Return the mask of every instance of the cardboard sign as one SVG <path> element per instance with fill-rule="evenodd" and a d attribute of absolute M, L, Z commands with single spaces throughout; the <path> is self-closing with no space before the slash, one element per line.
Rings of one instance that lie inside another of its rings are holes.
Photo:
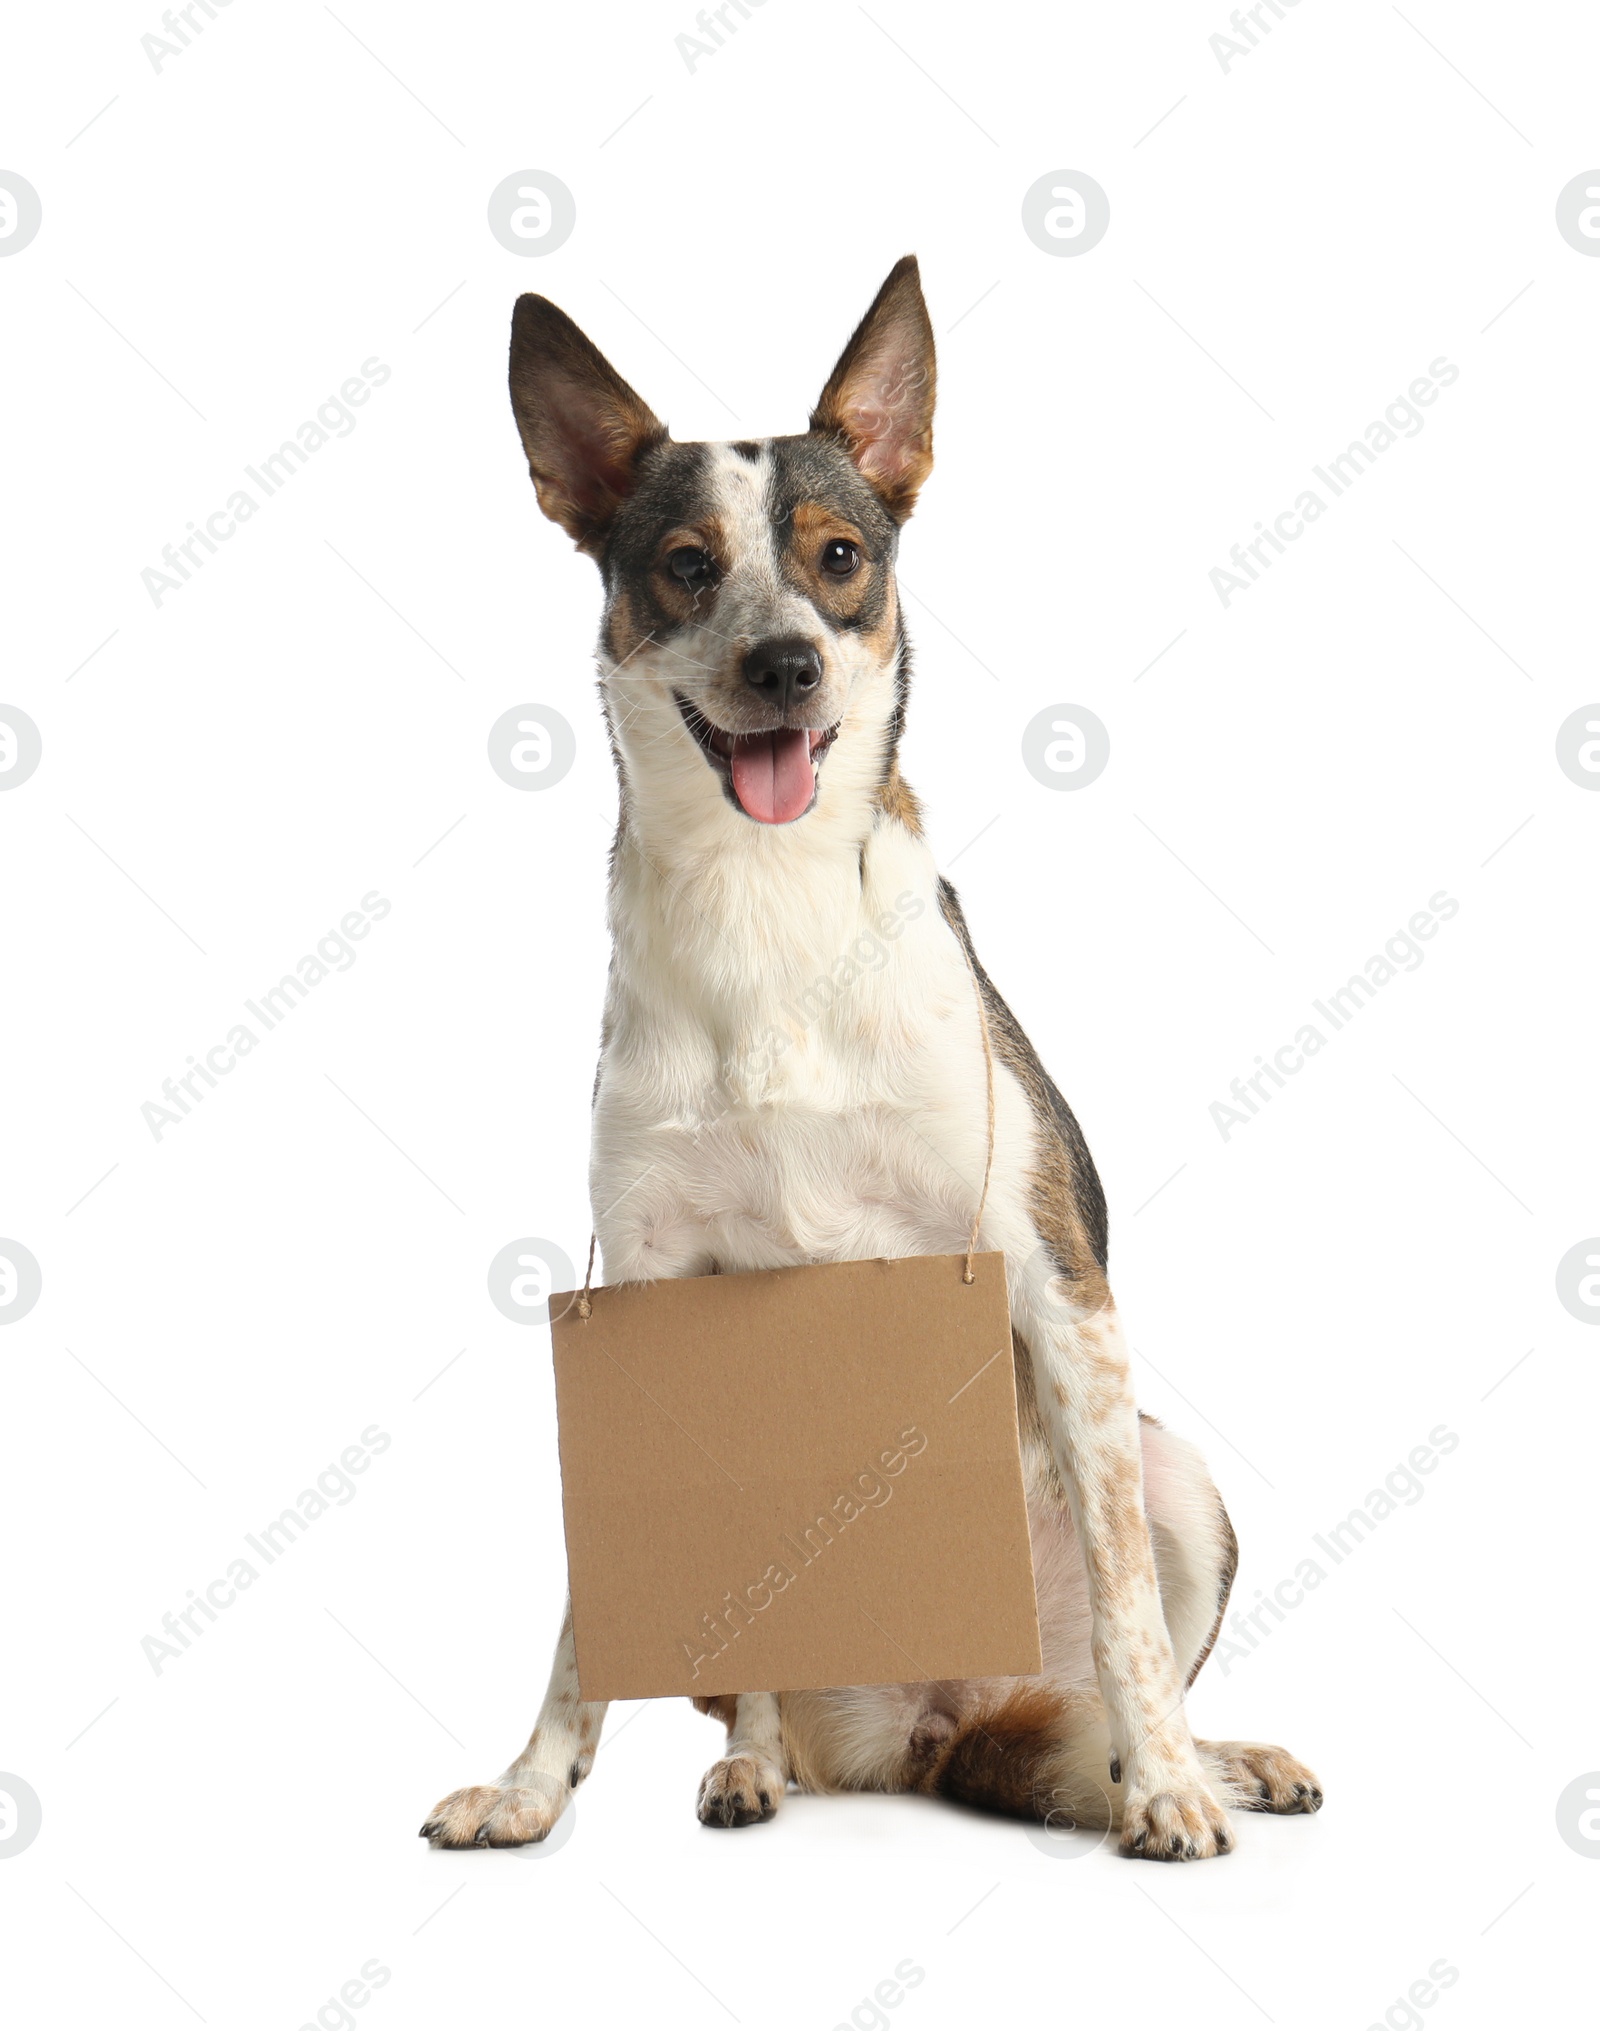
<path fill-rule="evenodd" d="M 962 1283 L 963 1255 L 863 1261 L 595 1288 L 587 1321 L 567 1293 L 551 1301 L 565 1523 L 580 1692 L 586 1700 L 887 1683 L 1038 1672 L 1041 1660 L 1021 1466 L 1003 1255 L 976 1255 L 973 1285 Z"/>

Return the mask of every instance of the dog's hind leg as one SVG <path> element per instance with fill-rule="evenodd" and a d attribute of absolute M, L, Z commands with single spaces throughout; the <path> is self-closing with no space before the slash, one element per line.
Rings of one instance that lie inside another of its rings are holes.
<path fill-rule="evenodd" d="M 1045 1825 L 1058 1833 L 1123 1826 L 1128 1790 L 1111 1769 L 1113 1728 L 1097 1682 L 1088 1576 L 1075 1524 L 1055 1478 L 1031 1438 L 1024 1455 L 1045 1672 L 1036 1677 L 788 1692 L 781 1699 L 785 1743 L 794 1780 L 808 1791 L 921 1792 Z M 1138 1420 L 1143 1500 L 1163 1617 L 1179 1679 L 1191 1683 L 1216 1638 L 1233 1579 L 1238 1551 L 1225 1509 L 1197 1448 L 1153 1419 Z M 1284 1812 L 1314 1811 L 1322 1799 L 1314 1777 L 1284 1751 L 1257 1744 L 1197 1742 L 1194 1752 L 1214 1796 L 1224 1806 Z M 1173 1825 L 1139 1851 L 1159 1860 L 1190 1859 L 1201 1842 Z"/>
<path fill-rule="evenodd" d="M 1220 1633 L 1237 1565 L 1237 1547 L 1230 1521 L 1198 1451 L 1190 1443 L 1152 1421 L 1142 1421 L 1145 1498 L 1165 1617 L 1186 1686 L 1193 1683 Z M 1287 1751 L 1271 1744 L 1195 1739 L 1195 1749 L 1217 1795 L 1238 1809 L 1283 1814 L 1313 1813 L 1321 1808 L 1324 1796 L 1316 1776 Z"/>
<path fill-rule="evenodd" d="M 741 1693 L 694 1702 L 701 1710 L 723 1720 L 729 1731 L 725 1755 L 707 1771 L 700 1785 L 697 1810 L 701 1824 L 716 1828 L 739 1827 L 771 1819 L 777 1811 L 788 1782 L 789 1770 L 782 1734 L 778 1696 L 770 1693 Z"/>
<path fill-rule="evenodd" d="M 574 1790 L 591 1769 L 607 1707 L 605 1702 L 583 1702 L 579 1696 L 570 1601 L 562 1623 L 549 1684 L 536 1725 L 524 1750 L 494 1784 L 468 1787 L 453 1793 L 436 1805 L 419 1832 L 436 1847 L 517 1846 L 544 1840 L 567 1806 Z"/>
<path fill-rule="evenodd" d="M 1274 1745 L 1239 1741 L 1216 1741 L 1197 1738 L 1195 1745 L 1202 1761 L 1232 1793 L 1234 1803 L 1242 1809 L 1280 1814 L 1314 1813 L 1322 1807 L 1323 1793 L 1316 1775 L 1285 1750 Z"/>

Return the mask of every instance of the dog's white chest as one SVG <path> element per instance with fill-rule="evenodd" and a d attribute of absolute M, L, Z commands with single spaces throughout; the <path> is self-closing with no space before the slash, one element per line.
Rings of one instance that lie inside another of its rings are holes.
<path fill-rule="evenodd" d="M 875 870 L 891 880 L 857 881 L 854 896 L 819 892 L 809 913 L 762 914 L 764 898 L 753 894 L 742 943 L 708 922 L 704 907 L 680 896 L 674 921 L 629 919 L 627 890 L 617 899 L 618 952 L 595 1115 L 591 1186 L 608 1281 L 956 1250 L 965 1244 L 982 1181 L 986 1128 L 983 1060 L 972 981 L 960 948 L 942 918 L 921 851 L 911 865 Z M 805 932 L 778 946 L 771 924 L 805 925 Z"/>

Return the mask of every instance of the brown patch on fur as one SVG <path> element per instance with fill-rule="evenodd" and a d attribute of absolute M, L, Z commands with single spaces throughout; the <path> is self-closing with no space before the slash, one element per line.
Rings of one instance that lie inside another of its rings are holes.
<path fill-rule="evenodd" d="M 1074 1284 L 1074 1294 L 1087 1308 L 1097 1309 L 1109 1302 L 1110 1293 L 1103 1266 L 1095 1261 L 1092 1243 L 1078 1208 L 1079 1176 L 1070 1154 L 1059 1138 L 1050 1134 L 1051 1120 L 1044 1080 L 1031 1051 L 1023 1059 L 1008 1049 L 1004 1029 L 995 1034 L 997 1054 L 1023 1086 L 1033 1114 L 1045 1132 L 1038 1160 L 1030 1178 L 1030 1209 L 1035 1225 L 1060 1273 Z"/>
<path fill-rule="evenodd" d="M 836 510 L 822 503 L 808 500 L 799 502 L 793 510 L 793 548 L 797 561 L 815 573 L 819 580 L 832 585 L 835 590 L 842 590 L 856 580 L 832 580 L 817 567 L 817 557 L 824 543 L 836 539 L 849 542 L 863 550 L 865 541 L 862 531 Z"/>
<path fill-rule="evenodd" d="M 921 1716 L 910 1735 L 907 1747 L 909 1788 L 922 1788 L 924 1775 L 940 1757 L 957 1733 L 959 1724 L 956 1714 L 941 1706 L 935 1706 Z"/>
<path fill-rule="evenodd" d="M 868 538 L 848 516 L 818 500 L 801 500 L 793 509 L 787 547 L 790 572 L 821 615 L 851 629 L 880 665 L 892 665 L 900 642 L 900 614 L 888 556 L 872 556 Z M 843 579 L 822 569 L 820 558 L 825 545 L 836 540 L 854 544 L 862 558 L 854 573 Z M 877 603 L 882 611 L 868 626 L 862 618 Z"/>
<path fill-rule="evenodd" d="M 1102 1585 L 1108 1587 L 1142 1574 L 1147 1561 L 1148 1526 L 1143 1503 L 1143 1465 L 1141 1451 L 1136 1447 L 1130 1453 L 1115 1455 L 1103 1464 L 1099 1484 L 1100 1530 L 1110 1533 L 1110 1544 L 1116 1555 L 1110 1563 L 1115 1570 L 1102 1574 Z"/>
<path fill-rule="evenodd" d="M 859 639 L 866 644 L 880 665 L 890 665 L 894 660 L 900 640 L 900 613 L 897 596 L 886 599 L 883 617 L 875 624 L 860 630 Z"/>
<path fill-rule="evenodd" d="M 693 1696 L 692 1703 L 698 1711 L 720 1722 L 731 1732 L 735 1724 L 737 1713 L 737 1699 L 735 1695 Z"/>
<path fill-rule="evenodd" d="M 651 631 L 643 619 L 636 614 L 628 586 L 624 583 L 619 585 L 607 606 L 604 625 L 604 649 L 617 665 L 625 665 L 641 648 Z M 618 682 L 625 698 L 627 678 L 625 674 Z"/>
<path fill-rule="evenodd" d="M 877 790 L 877 801 L 879 808 L 886 816 L 899 822 L 912 836 L 920 838 L 923 834 L 921 803 L 901 775 L 897 761 L 892 762 L 886 775 Z"/>
<path fill-rule="evenodd" d="M 936 1765 L 923 1777 L 920 1788 L 954 1800 L 1013 1817 L 1038 1820 L 1048 1811 L 1049 1765 L 1065 1741 L 1069 1720 L 1068 1704 L 1062 1694 L 1038 1681 L 1025 1681 L 993 1712 L 978 1720 L 965 1721 Z"/>
<path fill-rule="evenodd" d="M 667 559 L 679 548 L 701 549 L 710 557 L 717 580 L 727 573 L 735 562 L 725 526 L 720 518 L 708 514 L 694 524 L 676 525 L 656 543 L 652 568 L 653 580 L 651 595 L 671 619 L 688 625 L 703 615 L 714 594 L 714 587 L 690 588 L 667 569 Z"/>

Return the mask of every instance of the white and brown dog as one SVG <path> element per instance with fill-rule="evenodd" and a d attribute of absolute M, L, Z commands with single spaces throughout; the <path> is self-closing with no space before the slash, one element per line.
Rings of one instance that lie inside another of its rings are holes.
<path fill-rule="evenodd" d="M 959 1251 L 966 1243 L 987 1157 L 986 1068 L 972 985 L 976 973 L 997 1061 L 995 1161 L 981 1244 L 1006 1254 L 1044 1664 L 1037 1678 L 733 1695 L 697 1702 L 728 1725 L 726 1752 L 702 1781 L 698 1814 L 707 1826 L 741 1826 L 773 1816 L 791 1779 L 807 1790 L 922 1791 L 1025 1817 L 1120 1829 L 1123 1852 L 1168 1861 L 1216 1855 L 1234 1845 L 1225 1807 L 1309 1813 L 1322 1803 L 1315 1777 L 1278 1747 L 1192 1738 L 1183 1697 L 1215 1639 L 1237 1560 L 1228 1515 L 1195 1447 L 1137 1412 L 1122 1328 L 1107 1285 L 1105 1200 L 1078 1123 L 976 959 L 954 890 L 940 877 L 896 756 L 908 698 L 908 649 L 894 577 L 898 535 L 930 470 L 935 349 L 913 258 L 895 266 L 825 386 L 806 434 L 727 444 L 679 443 L 561 310 L 531 294 L 514 307 L 511 398 L 541 508 L 598 562 L 607 598 L 598 659 L 622 799 L 609 885 L 613 956 L 593 1114 L 591 1197 L 608 1282 L 728 1273 L 804 1263 Z M 497 1783 L 450 1794 L 421 1829 L 439 1847 L 516 1845 L 543 1839 L 592 1765 L 606 1707 L 579 1700 L 569 1613 L 532 1739 Z M 895 957 L 824 1006 L 806 994 L 893 917 Z"/>

